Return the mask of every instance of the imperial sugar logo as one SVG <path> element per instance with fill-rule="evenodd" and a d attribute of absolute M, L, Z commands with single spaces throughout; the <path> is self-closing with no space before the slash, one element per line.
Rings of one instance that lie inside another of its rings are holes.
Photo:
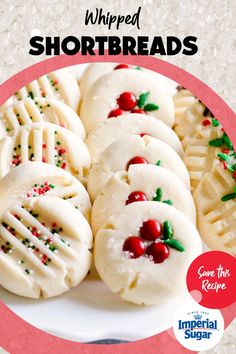
<path fill-rule="evenodd" d="M 195 302 L 191 301 L 191 302 L 181 308 L 176 315 L 175 318 L 173 327 L 176 338 L 182 345 L 188 349 L 197 351 L 206 350 L 210 349 L 218 343 L 222 336 L 224 329 L 224 321 L 220 311 L 218 310 L 213 310 L 205 308 L 199 305 Z"/>
<path fill-rule="evenodd" d="M 184 330 L 185 338 L 184 336 L 185 339 L 196 338 L 196 340 L 202 340 L 203 338 L 210 339 L 211 336 L 213 332 L 211 331 L 217 330 L 217 320 L 210 321 L 207 317 L 206 320 L 202 320 L 203 314 L 196 313 L 193 313 L 193 316 L 194 320 L 189 321 L 185 321 L 179 320 L 179 330 Z"/>

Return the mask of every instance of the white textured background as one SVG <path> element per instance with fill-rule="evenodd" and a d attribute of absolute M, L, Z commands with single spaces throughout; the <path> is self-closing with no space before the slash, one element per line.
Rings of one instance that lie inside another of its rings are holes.
<path fill-rule="evenodd" d="M 36 57 L 28 55 L 30 35 L 37 34 L 52 36 L 83 35 L 136 35 L 163 36 L 172 35 L 183 38 L 189 34 L 198 37 L 199 52 L 193 56 L 185 56 L 180 55 L 162 58 L 179 66 L 192 73 L 210 86 L 235 110 L 236 104 L 236 0 L 122 0 L 104 1 L 78 0 L 29 0 L 25 1 L 19 0 L 0 0 L 0 38 L 1 42 L 0 49 L 0 83 L 22 69 L 45 58 L 44 56 Z M 121 25 L 119 32 L 115 30 L 109 31 L 103 26 L 84 25 L 84 18 L 86 9 L 102 8 L 114 14 L 127 14 L 137 10 L 138 6 L 142 6 L 141 17 L 141 30 L 139 31 L 131 26 Z M 236 354 L 236 321 L 226 332 L 220 344 L 207 353 Z"/>

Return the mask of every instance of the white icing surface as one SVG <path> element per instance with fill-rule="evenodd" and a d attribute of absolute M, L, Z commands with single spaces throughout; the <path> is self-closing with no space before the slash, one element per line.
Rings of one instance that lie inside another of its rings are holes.
<path fill-rule="evenodd" d="M 169 200 L 173 203 L 173 207 L 181 210 L 195 225 L 196 221 L 196 213 L 194 201 L 190 192 L 182 181 L 173 173 L 165 168 L 152 165 L 131 165 L 128 171 L 121 171 L 114 174 L 107 182 L 102 190 L 102 193 L 98 195 L 93 205 L 91 221 L 93 231 L 95 235 L 100 227 L 107 222 L 110 216 L 114 215 L 125 206 L 129 195 L 133 192 L 140 191 L 144 193 L 149 201 L 152 201 L 156 194 L 157 188 L 161 188 L 162 194 L 161 201 Z"/>
<path fill-rule="evenodd" d="M 123 208 L 121 211 L 109 218 L 108 223 L 103 226 L 96 235 L 95 242 L 95 265 L 102 279 L 113 292 L 118 294 L 125 300 L 138 304 L 157 304 L 186 291 L 186 282 L 185 280 L 188 268 L 191 263 L 202 251 L 200 237 L 196 228 L 192 222 L 180 211 L 166 204 L 158 202 L 142 202 L 138 203 L 133 203 Z M 169 256 L 164 262 L 155 264 L 148 257 L 142 256 L 133 260 L 123 252 L 123 244 L 128 237 L 138 235 L 143 222 L 150 219 L 158 220 L 162 224 L 167 220 L 171 223 L 174 234 L 174 238 L 179 240 L 185 248 L 184 252 L 178 251 L 170 247 Z M 176 269 L 178 269 L 178 276 L 176 276 Z"/>
<path fill-rule="evenodd" d="M 27 98 L 21 101 L 16 101 L 14 104 L 11 99 L 8 101 L 12 104 L 8 104 L 1 106 L 0 115 L 0 138 L 4 136 L 23 125 L 29 125 L 36 122 L 48 122 L 53 123 L 66 128 L 72 131 L 81 138 L 85 140 L 85 131 L 83 126 L 80 120 L 78 115 L 67 105 L 57 100 L 53 99 L 40 98 L 30 99 L 32 98 Z"/>
<path fill-rule="evenodd" d="M 79 211 L 76 210 L 73 206 L 62 199 L 52 197 L 30 198 L 23 201 L 17 200 L 13 194 L 8 193 L 8 205 L 4 204 L 1 194 L 0 211 L 1 215 L 0 236 L 0 242 L 4 245 L 9 244 L 10 251 L 0 252 L 0 264 L 1 268 L 0 277 L 0 284 L 9 291 L 21 296 L 32 298 L 47 297 L 51 297 L 59 295 L 67 291 L 71 288 L 79 284 L 87 274 L 91 264 L 92 256 L 90 250 L 92 247 L 92 234 L 89 224 Z"/>
<path fill-rule="evenodd" d="M 29 83 L 18 91 L 14 93 L 13 97 L 10 97 L 7 103 L 9 104 L 14 103 L 20 101 L 29 97 L 33 98 L 38 97 L 53 99 L 56 99 L 60 101 L 65 103 L 75 111 L 78 112 L 80 100 L 80 90 L 77 82 L 73 74 L 69 71 L 65 69 L 61 69 L 47 74 Z"/>
<path fill-rule="evenodd" d="M 8 203 L 12 201 L 8 199 L 8 194 L 12 195 L 16 198 L 21 198 L 22 200 L 27 196 L 31 197 L 50 196 L 60 198 L 66 200 L 75 207 L 90 221 L 91 203 L 88 194 L 85 188 L 79 180 L 66 171 L 62 169 L 47 163 L 35 162 L 28 161 L 23 164 L 21 164 L 10 171 L 5 177 L 0 180 L 0 188 L 1 200 L 4 205 L 8 205 Z M 54 187 L 44 189 L 45 183 Z"/>
<path fill-rule="evenodd" d="M 87 94 L 89 89 L 96 80 L 107 73 L 111 72 L 117 65 L 117 63 L 103 63 L 97 62 L 99 63 L 93 63 L 89 65 L 86 69 L 84 73 L 79 81 L 80 85 L 80 89 L 84 97 Z M 172 95 L 176 92 L 174 88 L 175 84 L 172 80 L 168 79 L 157 73 L 151 72 L 152 75 L 155 75 L 155 78 L 162 83 L 162 86 L 164 86 L 167 93 L 171 95 Z M 146 70 L 143 67 L 142 70 Z M 123 69 L 118 69 L 121 70 Z"/>
<path fill-rule="evenodd" d="M 87 133 L 88 133 L 97 127 L 99 123 L 106 120 L 111 110 L 117 108 L 117 100 L 120 95 L 125 92 L 131 92 L 138 98 L 141 94 L 149 92 L 147 103 L 153 103 L 159 106 L 157 110 L 146 112 L 149 114 L 161 120 L 169 126 L 172 127 L 174 123 L 174 105 L 172 96 L 167 94 L 164 86 L 162 84 L 162 80 L 158 80 L 150 72 L 132 69 L 127 69 L 123 70 L 116 70 L 102 76 L 90 87 L 87 94 L 83 99 L 81 104 L 80 113 L 81 118 Z"/>
<path fill-rule="evenodd" d="M 0 176 L 2 177 L 6 174 L 13 168 L 19 164 L 29 161 L 45 162 L 59 167 L 65 169 L 85 184 L 90 164 L 90 156 L 84 141 L 72 132 L 62 127 L 49 123 L 34 123 L 28 126 L 23 126 L 14 131 L 11 135 L 4 137 L 0 142 Z"/>
<path fill-rule="evenodd" d="M 172 147 L 182 158 L 183 156 L 183 151 L 182 146 L 177 136 L 171 128 L 170 128 L 161 121 L 149 116 L 141 114 L 126 114 L 115 118 L 111 118 L 107 120 L 102 123 L 93 131 L 88 135 L 86 142 L 88 148 L 93 162 L 97 162 L 101 153 L 114 141 L 124 137 L 125 136 L 131 134 L 137 134 L 137 135 L 145 133 L 166 143 Z"/>
<path fill-rule="evenodd" d="M 94 200 L 110 177 L 117 171 L 126 170 L 128 162 L 134 157 L 138 156 L 142 157 L 151 164 L 156 165 L 159 160 L 161 166 L 170 170 L 178 176 L 186 185 L 189 189 L 190 184 L 188 172 L 183 162 L 177 153 L 167 144 L 154 138 L 147 136 L 142 137 L 133 135 L 129 135 L 121 139 L 117 140 L 107 147 L 100 156 L 99 162 L 93 164 L 88 178 L 88 191 L 92 200 Z"/>

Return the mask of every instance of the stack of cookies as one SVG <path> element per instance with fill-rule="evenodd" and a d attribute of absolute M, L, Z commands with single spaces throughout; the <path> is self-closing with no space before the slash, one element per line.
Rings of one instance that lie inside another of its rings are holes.
<path fill-rule="evenodd" d="M 81 80 L 83 97 L 80 112 L 81 119 L 88 135 L 86 143 L 90 153 L 92 163 L 88 179 L 87 187 L 92 203 L 91 225 L 94 236 L 94 259 L 96 268 L 101 278 L 113 292 L 118 293 L 123 299 L 133 303 L 149 305 L 167 301 L 186 290 L 185 278 L 189 265 L 201 252 L 201 242 L 196 226 L 196 209 L 190 190 L 190 180 L 188 171 L 183 161 L 183 151 L 181 142 L 173 129 L 175 122 L 175 106 L 170 88 L 161 76 L 143 69 L 122 64 L 101 64 L 97 63 L 89 66 Z"/>
<path fill-rule="evenodd" d="M 73 75 L 66 70 L 61 70 L 42 77 L 32 82 L 18 91 L 1 107 L 0 118 L 0 234 L 0 284 L 8 290 L 18 295 L 33 298 L 50 297 L 62 294 L 80 283 L 85 277 L 89 271 L 92 259 L 93 238 L 90 226 L 91 202 L 85 187 L 91 163 L 90 154 L 84 141 L 86 134 L 83 125 L 78 116 L 78 112 L 81 96 L 78 84 Z"/>
<path fill-rule="evenodd" d="M 234 255 L 236 254 L 236 154 L 233 146 L 227 134 L 218 120 L 203 103 L 198 100 L 186 90 L 181 87 L 175 99 L 181 109 L 181 113 L 176 121 L 175 130 L 181 141 L 184 151 L 184 161 L 190 175 L 191 188 L 196 205 L 197 211 L 197 226 L 201 236 L 205 243 L 212 249 L 221 250 Z"/>
<path fill-rule="evenodd" d="M 95 266 L 100 277 L 112 291 L 131 303 L 149 305 L 164 302 L 186 291 L 186 275 L 189 265 L 202 251 L 200 235 L 210 248 L 224 250 L 231 253 L 235 253 L 235 174 L 236 166 L 235 155 L 231 142 L 218 121 L 189 91 L 179 87 L 174 97 L 167 80 L 160 75 L 141 68 L 124 64 L 106 63 L 94 63 L 87 67 L 78 85 L 74 76 L 64 69 L 38 79 L 20 90 L 3 105 L 0 114 L 0 267 L 0 285 L 19 295 L 36 298 L 56 296 L 79 284 L 89 271 L 93 254 Z"/>

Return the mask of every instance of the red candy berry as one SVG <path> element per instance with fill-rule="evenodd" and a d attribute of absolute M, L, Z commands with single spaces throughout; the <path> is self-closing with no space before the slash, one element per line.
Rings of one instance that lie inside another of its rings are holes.
<path fill-rule="evenodd" d="M 164 262 L 167 257 L 168 259 L 169 254 L 169 250 L 168 246 L 161 242 L 156 243 L 154 242 L 147 247 L 146 252 L 146 253 L 154 263 L 160 263 Z"/>
<path fill-rule="evenodd" d="M 137 102 L 136 96 L 131 92 L 125 92 L 121 94 L 117 100 L 117 105 L 118 103 L 119 108 L 124 110 L 127 111 L 131 110 L 136 106 Z"/>
<path fill-rule="evenodd" d="M 132 236 L 128 238 L 127 238 L 123 245 L 123 251 L 129 253 L 129 257 L 132 258 L 138 258 L 144 254 L 145 246 L 144 248 L 144 243 L 140 237 L 136 236 Z"/>
<path fill-rule="evenodd" d="M 222 165 L 225 171 L 226 169 L 227 171 L 228 166 L 226 161 L 222 161 Z"/>
<path fill-rule="evenodd" d="M 126 205 L 130 204 L 134 202 L 146 201 L 148 200 L 146 195 L 143 192 L 137 191 L 130 193 L 127 200 L 126 201 Z"/>
<path fill-rule="evenodd" d="M 206 119 L 202 121 L 202 125 L 204 126 L 208 126 L 211 125 L 211 121 L 208 119 Z"/>
<path fill-rule="evenodd" d="M 147 160 L 144 158 L 140 156 L 137 156 L 133 158 L 128 162 L 127 166 L 127 170 L 128 169 L 130 165 L 135 164 L 148 164 Z"/>
<path fill-rule="evenodd" d="M 233 177 L 236 181 L 236 171 L 234 171 L 233 173 Z"/>
<path fill-rule="evenodd" d="M 111 111 L 110 112 L 108 116 L 108 118 L 116 117 L 124 114 L 125 113 L 124 110 L 118 108 L 116 109 L 115 109 Z"/>
<path fill-rule="evenodd" d="M 150 134 L 144 133 L 140 133 L 140 135 L 139 133 L 140 137 L 142 137 L 146 135 L 146 136 L 150 136 Z"/>
<path fill-rule="evenodd" d="M 114 70 L 123 69 L 128 69 L 131 67 L 127 64 L 121 64 L 117 65 L 114 69 Z"/>
<path fill-rule="evenodd" d="M 136 108 L 138 109 L 134 109 L 130 112 L 132 113 L 145 114 L 147 113 L 142 109 L 140 108 Z"/>
<path fill-rule="evenodd" d="M 145 221 L 140 229 L 140 233 L 143 239 L 150 241 L 154 241 L 158 238 L 159 238 L 162 232 L 162 227 L 159 221 L 152 219 Z"/>

